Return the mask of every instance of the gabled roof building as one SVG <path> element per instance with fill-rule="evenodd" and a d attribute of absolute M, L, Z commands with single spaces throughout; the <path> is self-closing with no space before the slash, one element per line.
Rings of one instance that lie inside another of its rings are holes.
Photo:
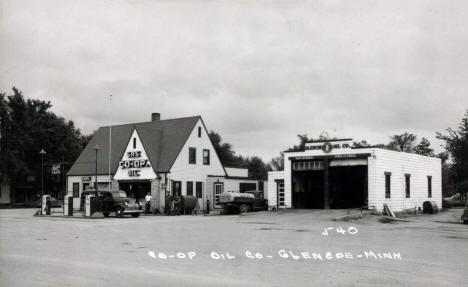
<path fill-rule="evenodd" d="M 236 183 L 232 183 L 233 179 L 226 170 L 239 173 L 239 171 L 225 168 L 222 164 L 209 137 L 205 124 L 200 116 L 161 120 L 159 113 L 153 113 L 149 122 L 100 127 L 96 132 L 67 174 L 67 186 L 68 194 L 74 196 L 74 206 L 79 207 L 79 198 L 83 190 L 95 188 L 97 173 L 97 184 L 100 189 L 107 188 L 125 190 L 129 196 L 141 201 L 149 191 L 153 197 L 152 207 L 162 212 L 164 207 L 166 194 L 192 195 L 198 198 L 200 207 L 205 207 L 207 199 L 210 203 L 210 208 L 220 208 L 217 204 L 217 195 L 224 190 L 224 182 L 229 183 L 229 190 L 236 191 L 247 185 L 253 189 L 262 189 L 267 186 L 263 179 L 249 179 L 246 175 L 242 177 L 236 177 Z M 96 153 L 95 146 L 99 148 Z"/>

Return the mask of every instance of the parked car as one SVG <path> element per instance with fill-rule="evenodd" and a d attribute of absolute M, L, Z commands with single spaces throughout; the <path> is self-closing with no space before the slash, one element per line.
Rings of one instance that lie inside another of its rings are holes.
<path fill-rule="evenodd" d="M 128 198 L 126 192 L 121 190 L 107 190 L 105 191 L 99 191 L 99 197 L 98 195 L 99 205 L 98 210 L 102 212 L 105 217 L 108 217 L 110 213 L 115 213 L 117 217 L 122 217 L 126 214 L 130 214 L 134 217 L 138 217 L 142 213 L 141 206 L 132 198 Z"/>
<path fill-rule="evenodd" d="M 246 213 L 252 211 L 267 210 L 267 200 L 264 199 L 263 192 L 255 190 L 251 190 L 243 193 L 235 192 L 223 192 L 219 197 L 219 201 L 223 208 L 223 214 L 238 213 Z"/>
<path fill-rule="evenodd" d="M 455 194 L 449 197 L 447 197 L 443 198 L 442 202 L 442 206 L 447 208 L 452 207 L 461 207 L 465 206 L 465 202 L 464 198 L 459 194 L 461 193 L 455 193 Z"/>

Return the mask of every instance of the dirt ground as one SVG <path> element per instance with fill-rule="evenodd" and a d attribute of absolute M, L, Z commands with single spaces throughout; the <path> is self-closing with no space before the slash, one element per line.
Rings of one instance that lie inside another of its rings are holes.
<path fill-rule="evenodd" d="M 343 215 L 345 211 L 329 210 L 318 210 L 256 213 L 243 216 L 145 216 L 138 218 L 77 219 L 32 217 L 34 209 L 2 209 L 0 213 L 0 286 L 325 286 L 468 286 L 468 226 L 456 222 L 463 209 L 454 209 L 434 215 L 422 215 L 406 218 L 409 222 L 381 223 L 375 215 L 352 221 L 333 221 L 335 217 Z"/>

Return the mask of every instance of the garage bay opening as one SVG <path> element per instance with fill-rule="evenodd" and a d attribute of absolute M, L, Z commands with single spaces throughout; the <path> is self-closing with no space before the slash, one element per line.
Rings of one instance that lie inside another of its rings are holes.
<path fill-rule="evenodd" d="M 339 209 L 348 208 L 359 208 L 367 206 L 367 197 L 368 193 L 367 186 L 367 165 L 358 165 L 354 166 L 330 166 L 330 208 L 335 208 Z"/>
<path fill-rule="evenodd" d="M 353 208 L 359 208 L 367 206 L 368 189 L 367 182 L 367 159 L 330 160 L 325 158 L 320 160 L 305 160 L 292 162 L 292 207 L 299 209 L 311 209 L 334 208 L 338 209 Z"/>

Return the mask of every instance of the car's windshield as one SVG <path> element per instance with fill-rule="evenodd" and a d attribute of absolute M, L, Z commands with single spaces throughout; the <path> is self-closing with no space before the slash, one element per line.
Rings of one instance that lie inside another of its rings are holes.
<path fill-rule="evenodd" d="M 127 196 L 125 191 L 120 191 L 121 190 L 117 191 L 113 191 L 112 194 L 114 198 L 126 198 Z"/>

